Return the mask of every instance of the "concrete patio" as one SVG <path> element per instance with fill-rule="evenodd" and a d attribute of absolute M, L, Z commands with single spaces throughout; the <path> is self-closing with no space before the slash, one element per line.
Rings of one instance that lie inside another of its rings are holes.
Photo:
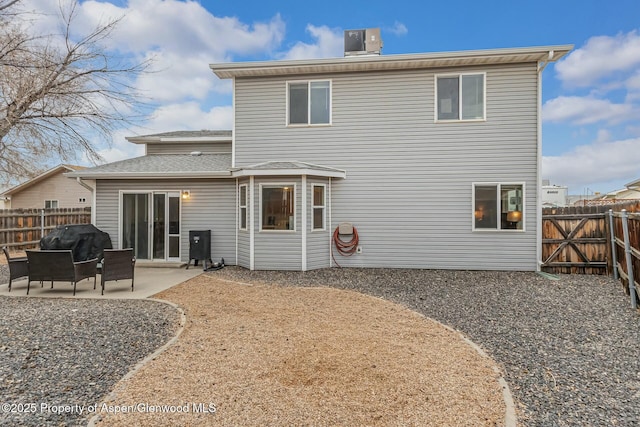
<path fill-rule="evenodd" d="M 131 291 L 131 280 L 106 281 L 104 295 L 101 296 L 100 275 L 97 275 L 96 290 L 93 289 L 93 279 L 83 280 L 77 283 L 76 296 L 72 296 L 74 286 L 69 282 L 54 282 L 52 290 L 50 282 L 45 282 L 42 288 L 39 282 L 31 281 L 29 296 L 52 298 L 98 298 L 121 299 L 141 299 L 148 298 L 160 292 L 194 277 L 204 272 L 201 267 L 192 267 L 188 269 L 181 267 L 162 268 L 145 266 L 136 266 L 135 273 L 134 292 Z M 27 288 L 27 278 L 12 281 L 11 293 L 8 289 L 8 282 L 2 283 L 0 287 L 0 295 L 9 296 L 26 296 Z"/>

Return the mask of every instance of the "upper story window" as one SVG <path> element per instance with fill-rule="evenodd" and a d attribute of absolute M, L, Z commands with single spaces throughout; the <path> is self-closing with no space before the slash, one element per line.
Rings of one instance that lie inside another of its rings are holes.
<path fill-rule="evenodd" d="M 437 121 L 452 121 L 485 120 L 485 74 L 483 73 L 472 74 L 436 75 L 436 99 Z"/>
<path fill-rule="evenodd" d="M 288 125 L 322 125 L 331 123 L 331 82 L 327 80 L 320 81 L 288 82 L 287 87 L 288 117 Z"/>

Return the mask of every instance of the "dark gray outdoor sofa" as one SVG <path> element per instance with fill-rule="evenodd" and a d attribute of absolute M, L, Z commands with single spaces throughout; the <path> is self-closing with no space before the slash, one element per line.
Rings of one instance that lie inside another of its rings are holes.
<path fill-rule="evenodd" d="M 77 282 L 86 278 L 94 277 L 94 290 L 96 286 L 97 267 L 98 259 L 96 258 L 85 261 L 74 262 L 73 255 L 71 250 L 43 250 L 39 251 L 27 250 L 28 268 L 28 279 L 27 296 L 29 292 L 31 281 L 50 281 L 53 289 L 53 281 L 67 281 L 73 283 L 73 295 L 75 296 Z"/>

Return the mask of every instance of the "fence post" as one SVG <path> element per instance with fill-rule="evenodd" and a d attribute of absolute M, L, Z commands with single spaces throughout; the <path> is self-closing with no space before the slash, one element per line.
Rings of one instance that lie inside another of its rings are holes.
<path fill-rule="evenodd" d="M 615 237 L 614 221 L 614 217 L 613 210 L 609 208 L 608 214 L 609 212 L 609 216 L 610 234 L 611 238 L 612 260 L 612 264 L 614 276 L 614 279 L 617 280 L 619 279 L 617 263 L 617 245 Z"/>
<path fill-rule="evenodd" d="M 41 219 L 40 230 L 40 238 L 44 237 L 45 211 L 44 209 L 41 209 L 41 216 L 40 221 Z"/>
<path fill-rule="evenodd" d="M 631 300 L 632 309 L 636 309 L 637 305 L 636 298 L 636 292 L 634 280 L 633 269 L 632 257 L 630 243 L 628 225 L 628 213 L 625 208 L 622 211 L 622 221 L 624 238 L 625 248 L 625 256 L 627 268 L 627 273 L 629 281 L 629 289 Z"/>

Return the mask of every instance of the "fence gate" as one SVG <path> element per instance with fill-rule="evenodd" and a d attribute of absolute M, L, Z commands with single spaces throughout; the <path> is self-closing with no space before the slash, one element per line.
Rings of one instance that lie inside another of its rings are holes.
<path fill-rule="evenodd" d="M 606 213 L 596 213 L 594 214 L 559 214 L 555 215 L 545 214 L 542 218 L 542 270 L 551 273 L 588 274 L 608 274 L 609 251 L 607 235 Z"/>

